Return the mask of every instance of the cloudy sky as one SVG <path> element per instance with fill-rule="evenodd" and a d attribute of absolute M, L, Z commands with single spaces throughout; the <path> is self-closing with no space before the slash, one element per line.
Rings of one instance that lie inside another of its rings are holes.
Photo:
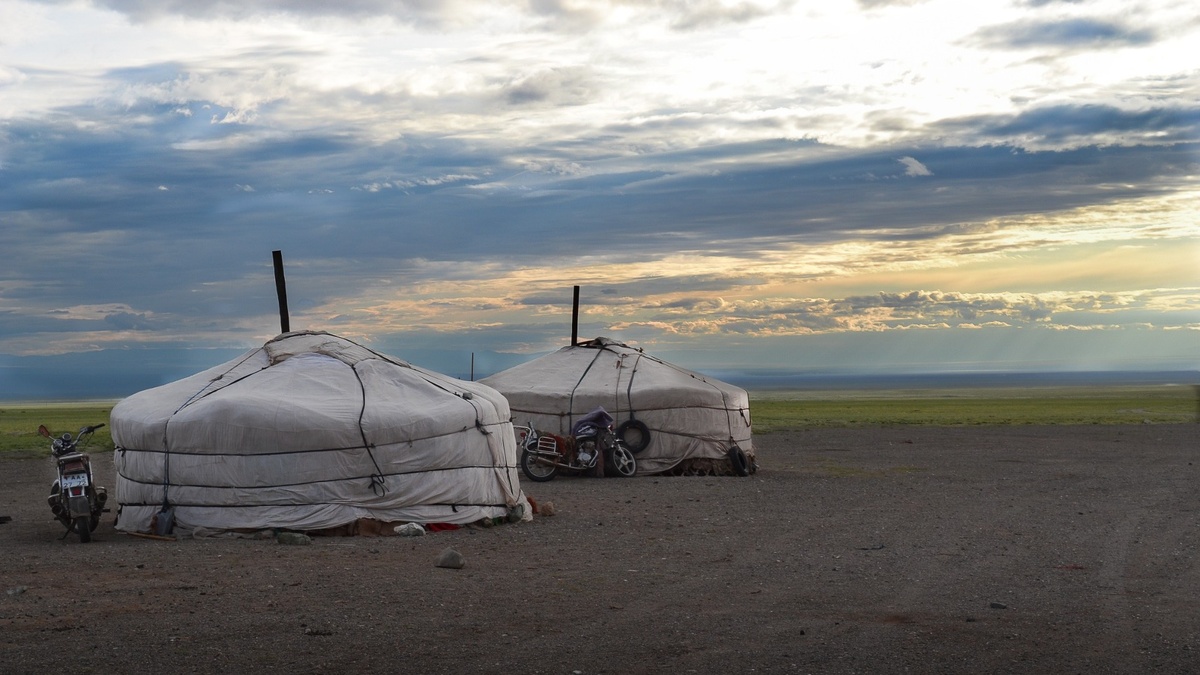
<path fill-rule="evenodd" d="M 221 362 L 280 332 L 271 253 L 283 251 L 292 329 L 327 330 L 449 374 L 482 376 L 570 341 L 572 285 L 581 286 L 580 336 L 611 336 L 693 369 L 863 370 L 873 372 L 1134 369 L 1196 370 L 1200 321 L 1200 18 L 1186 0 L 341 0 L 3 0 L 0 17 L 0 396 L 120 396 Z"/>

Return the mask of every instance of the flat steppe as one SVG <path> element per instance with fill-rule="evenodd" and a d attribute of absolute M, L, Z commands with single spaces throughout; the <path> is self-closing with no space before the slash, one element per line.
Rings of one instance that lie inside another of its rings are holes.
<path fill-rule="evenodd" d="M 51 519 L 45 500 L 53 469 L 49 459 L 0 459 L 0 523 L 0 673 L 92 672 L 501 673 L 1188 673 L 1200 671 L 1200 568 L 1197 527 L 1200 487 L 1199 424 L 816 428 L 755 435 L 760 471 L 751 477 L 560 478 L 523 487 L 539 502 L 552 502 L 557 513 L 522 524 L 403 537 L 316 538 L 306 547 L 252 539 L 146 540 L 115 532 L 109 513 L 90 544 L 82 544 Z M 458 570 L 434 567 L 435 557 L 448 546 L 462 552 L 467 564 Z M 111 456 L 96 454 L 101 484 L 113 486 Z"/>

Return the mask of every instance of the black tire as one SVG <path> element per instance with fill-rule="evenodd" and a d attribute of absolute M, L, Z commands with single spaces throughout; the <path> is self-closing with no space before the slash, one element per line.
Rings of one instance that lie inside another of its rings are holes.
<path fill-rule="evenodd" d="M 749 476 L 750 472 L 749 461 L 744 451 L 739 447 L 735 445 L 728 450 L 727 455 L 729 457 L 734 473 L 741 477 Z"/>
<path fill-rule="evenodd" d="M 635 454 L 641 452 L 649 445 L 650 439 L 650 432 L 646 424 L 633 418 L 623 423 L 617 428 L 616 433 L 617 437 L 624 443 L 628 450 Z"/>
<path fill-rule="evenodd" d="M 91 541 L 90 516 L 77 516 L 73 522 L 73 529 L 80 539 L 81 543 L 87 543 Z"/>
<path fill-rule="evenodd" d="M 622 443 L 618 441 L 605 451 L 605 475 L 611 477 L 633 477 L 637 471 L 637 461 L 631 450 Z"/>
<path fill-rule="evenodd" d="M 537 482 L 546 482 L 552 480 L 555 476 L 558 470 L 557 466 L 537 461 L 538 455 L 534 452 L 527 450 L 523 450 L 521 457 L 521 467 L 524 474 L 531 480 Z"/>

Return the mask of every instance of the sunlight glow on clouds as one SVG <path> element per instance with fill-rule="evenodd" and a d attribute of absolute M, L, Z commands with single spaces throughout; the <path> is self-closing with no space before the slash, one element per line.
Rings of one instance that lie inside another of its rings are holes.
<path fill-rule="evenodd" d="M 1131 334 L 1162 351 L 1146 358 L 1176 365 L 1193 357 L 1162 334 L 1200 325 L 1194 272 L 1200 260 L 1200 76 L 1192 56 L 1200 27 L 1187 3 L 1147 0 L 1134 12 L 1117 0 L 1045 2 L 706 0 L 569 0 L 558 2 L 223 0 L 16 0 L 0 5 L 0 236 L 0 378 L 6 358 L 110 349 L 244 347 L 272 336 L 276 322 L 269 252 L 285 250 L 294 326 L 335 331 L 401 349 L 530 353 L 560 344 L 572 284 L 584 287 L 587 330 L 676 349 L 696 348 L 740 364 L 769 361 L 803 343 L 843 354 L 815 337 L 835 335 L 847 346 L 924 330 L 958 363 L 1003 358 L 1010 368 L 1039 347 L 1044 331 L 1125 336 L 1089 353 L 1087 364 L 1117 363 Z"/>

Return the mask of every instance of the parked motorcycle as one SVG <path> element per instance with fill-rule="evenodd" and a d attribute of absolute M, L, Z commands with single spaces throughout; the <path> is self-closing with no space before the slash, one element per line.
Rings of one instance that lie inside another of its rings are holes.
<path fill-rule="evenodd" d="M 629 477 L 636 474 L 637 464 L 634 455 L 613 430 L 613 418 L 601 407 L 579 420 L 573 427 L 571 437 L 563 437 L 534 429 L 532 425 L 514 427 L 519 433 L 519 443 L 522 449 L 520 461 L 523 473 L 531 480 L 541 482 L 552 480 L 560 470 L 582 473 L 594 470 L 602 461 L 604 475 L 615 477 Z"/>
<path fill-rule="evenodd" d="M 107 490 L 95 484 L 89 456 L 79 450 L 81 442 L 84 446 L 95 431 L 106 425 L 102 424 L 82 427 L 74 439 L 69 432 L 54 438 L 45 425 L 39 426 L 38 433 L 44 437 L 53 439 L 52 452 L 56 461 L 58 478 L 52 483 L 51 492 L 47 500 L 54 515 L 67 529 L 66 537 L 73 531 L 83 543 L 90 542 L 92 533 L 98 525 L 102 513 L 106 511 Z"/>

